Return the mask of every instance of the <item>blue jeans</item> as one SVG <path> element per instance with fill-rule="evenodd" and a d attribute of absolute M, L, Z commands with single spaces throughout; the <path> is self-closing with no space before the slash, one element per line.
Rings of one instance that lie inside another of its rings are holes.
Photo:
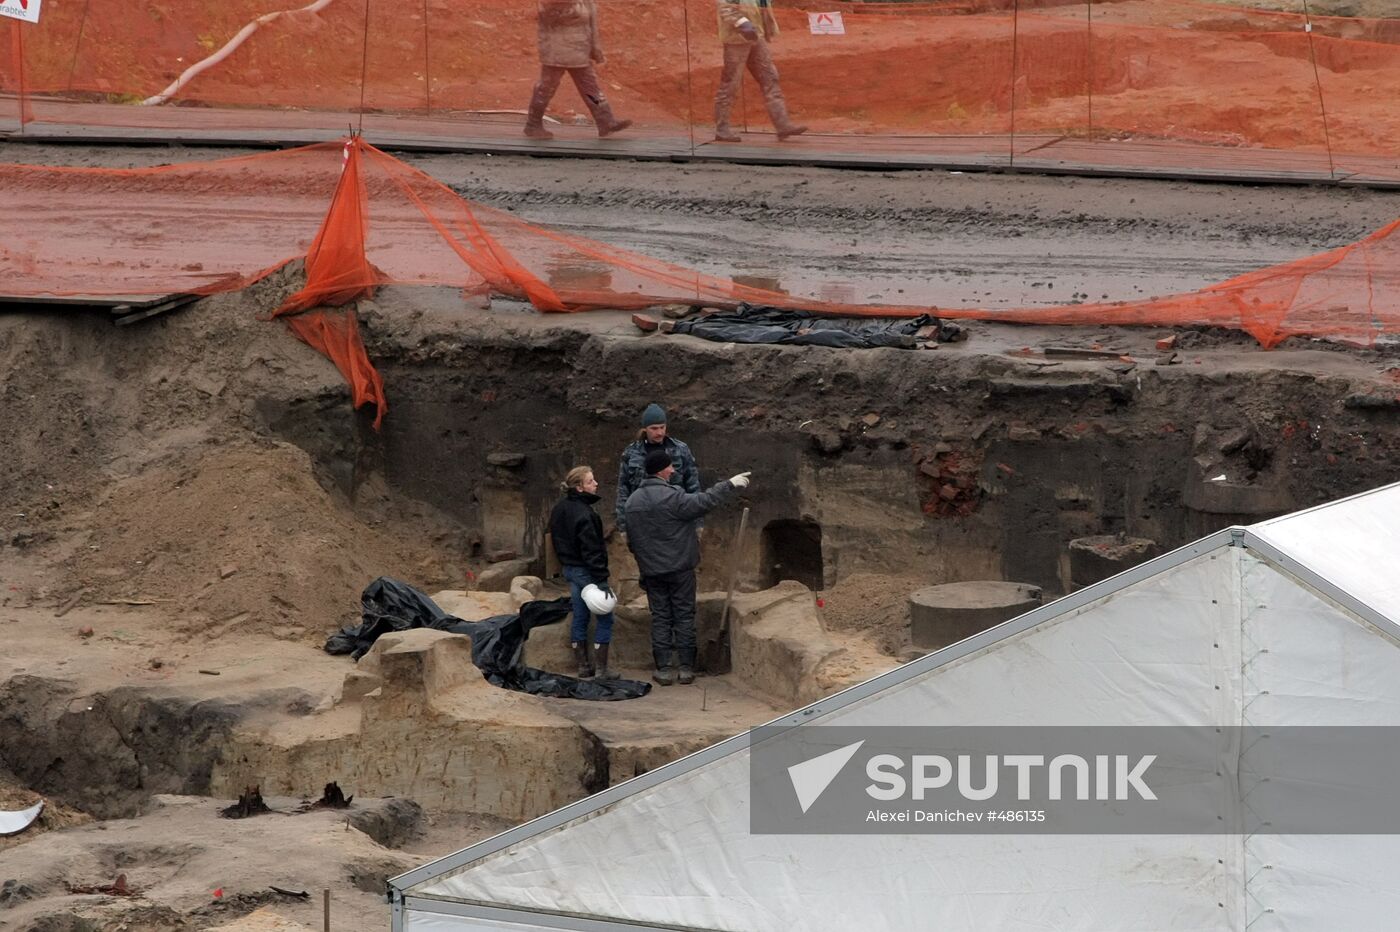
<path fill-rule="evenodd" d="M 589 572 L 583 567 L 564 565 L 562 569 L 562 574 L 569 584 L 572 598 L 573 616 L 571 627 L 571 643 L 583 643 L 587 641 L 590 612 L 582 596 L 583 588 L 592 583 L 593 579 Z M 611 640 L 614 614 L 610 612 L 597 617 L 597 624 L 594 639 L 594 644 L 608 644 Z"/>

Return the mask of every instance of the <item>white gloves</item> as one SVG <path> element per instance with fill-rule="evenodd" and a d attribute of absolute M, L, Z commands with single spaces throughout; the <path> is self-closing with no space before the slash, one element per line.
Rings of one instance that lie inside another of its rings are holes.
<path fill-rule="evenodd" d="M 736 489 L 744 489 L 749 485 L 751 472 L 747 471 L 732 477 L 729 481 Z"/>

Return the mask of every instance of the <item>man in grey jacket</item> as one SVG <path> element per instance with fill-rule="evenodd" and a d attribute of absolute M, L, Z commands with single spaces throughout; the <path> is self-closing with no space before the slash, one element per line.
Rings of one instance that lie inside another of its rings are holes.
<path fill-rule="evenodd" d="M 669 483 L 674 467 L 669 453 L 655 449 L 645 456 L 646 480 L 628 497 L 625 507 L 628 546 L 637 561 L 642 586 L 647 595 L 652 622 L 652 645 L 656 671 L 652 678 L 661 685 L 693 683 L 696 657 L 695 609 L 696 587 L 695 569 L 700 558 L 696 527 L 699 519 L 749 484 L 749 472 L 741 473 L 702 492 L 689 493 Z M 674 673 L 676 652 L 680 673 Z"/>

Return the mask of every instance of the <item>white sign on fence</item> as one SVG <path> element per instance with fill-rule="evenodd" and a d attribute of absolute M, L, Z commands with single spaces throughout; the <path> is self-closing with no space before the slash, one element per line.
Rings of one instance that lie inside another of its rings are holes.
<path fill-rule="evenodd" d="M 42 0 L 0 0 L 0 16 L 13 18 L 35 23 L 39 22 L 40 9 Z"/>
<path fill-rule="evenodd" d="M 838 12 L 814 13 L 808 13 L 810 30 L 813 35 L 845 35 L 842 13 Z"/>

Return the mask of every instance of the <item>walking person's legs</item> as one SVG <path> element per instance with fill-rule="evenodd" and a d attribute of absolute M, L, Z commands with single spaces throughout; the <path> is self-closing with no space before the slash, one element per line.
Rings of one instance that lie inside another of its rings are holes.
<path fill-rule="evenodd" d="M 582 597 L 582 589 L 591 582 L 591 578 L 584 568 L 572 566 L 564 566 L 561 571 L 570 588 L 573 615 L 571 623 L 570 638 L 577 665 L 577 675 L 581 678 L 593 677 L 595 670 L 588 649 L 588 632 L 590 612 Z M 601 633 L 601 620 L 599 627 Z"/>
<path fill-rule="evenodd" d="M 791 121 L 784 96 L 779 83 L 779 74 L 771 55 L 771 51 L 766 42 L 761 41 L 756 44 L 747 60 L 748 69 L 761 89 L 770 118 L 780 140 L 806 132 L 808 127 L 795 124 Z"/>
<path fill-rule="evenodd" d="M 619 120 L 615 118 L 609 102 L 602 90 L 594 67 L 590 65 L 586 67 L 569 69 L 570 75 L 578 91 L 594 120 L 599 136 L 604 137 L 621 131 L 633 125 L 631 120 Z"/>
<path fill-rule="evenodd" d="M 524 134 L 532 138 L 545 139 L 552 139 L 554 135 L 543 127 L 543 120 L 546 108 L 556 92 L 566 69 L 554 66 L 542 65 L 528 108 Z"/>
<path fill-rule="evenodd" d="M 734 101 L 739 92 L 744 70 L 744 66 L 749 57 L 751 46 L 746 44 L 726 44 L 723 48 L 723 67 L 715 98 L 715 137 L 718 142 L 740 142 L 741 138 L 731 127 L 731 114 Z"/>

